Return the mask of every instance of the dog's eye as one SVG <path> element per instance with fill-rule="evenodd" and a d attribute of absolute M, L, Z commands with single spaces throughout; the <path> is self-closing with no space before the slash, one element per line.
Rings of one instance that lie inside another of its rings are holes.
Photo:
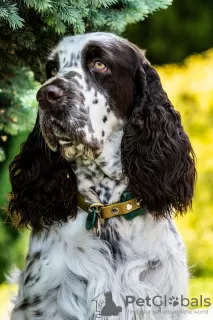
<path fill-rule="evenodd" d="M 53 68 L 52 70 L 51 68 L 50 74 L 51 72 L 51 76 L 56 76 L 57 72 L 57 68 Z"/>
<path fill-rule="evenodd" d="M 59 65 L 57 60 L 48 60 L 46 64 L 46 75 L 48 79 L 52 77 L 56 76 L 57 73 L 59 69 Z"/>
<path fill-rule="evenodd" d="M 108 68 L 107 67 L 103 62 L 98 60 L 99 61 L 95 61 L 93 65 L 93 68 L 99 71 L 103 72 L 107 71 Z"/>

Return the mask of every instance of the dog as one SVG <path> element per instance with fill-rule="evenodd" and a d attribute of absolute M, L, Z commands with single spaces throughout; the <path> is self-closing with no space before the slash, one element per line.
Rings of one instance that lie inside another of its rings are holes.
<path fill-rule="evenodd" d="M 38 115 L 34 128 L 10 166 L 10 176 L 12 188 L 8 211 L 19 226 L 26 226 L 32 229 L 25 267 L 19 278 L 19 290 L 11 316 L 11 320 L 91 320 L 101 318 L 101 312 L 96 298 L 103 292 L 110 292 L 114 303 L 119 309 L 119 314 L 109 319 L 164 319 L 183 319 L 184 308 L 176 301 L 182 296 L 187 296 L 188 272 L 185 248 L 173 220 L 174 214 L 182 214 L 191 208 L 196 174 L 194 153 L 189 139 L 183 128 L 180 115 L 174 108 L 162 87 L 159 75 L 146 58 L 144 52 L 127 40 L 110 33 L 99 32 L 64 37 L 52 51 L 47 60 L 46 69 L 47 79 L 37 93 L 39 108 Z"/>

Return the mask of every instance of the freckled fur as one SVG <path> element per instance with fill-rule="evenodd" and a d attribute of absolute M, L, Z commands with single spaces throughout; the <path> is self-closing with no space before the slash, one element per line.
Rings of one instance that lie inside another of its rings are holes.
<path fill-rule="evenodd" d="M 161 313 L 151 314 L 147 313 L 141 314 L 142 309 L 135 304 L 126 309 L 124 303 L 125 296 L 131 295 L 137 298 L 158 296 L 187 296 L 188 273 L 185 249 L 179 234 L 171 217 L 173 207 L 183 212 L 191 203 L 195 174 L 193 154 L 189 141 L 181 126 L 179 114 L 175 111 L 162 88 L 158 76 L 139 49 L 125 40 L 111 34 L 103 33 L 93 33 L 64 38 L 52 52 L 48 60 L 58 58 L 59 67 L 57 75 L 47 80 L 40 90 L 40 94 L 44 94 L 46 86 L 54 84 L 66 90 L 66 95 L 51 109 L 44 98 L 40 104 L 39 115 L 34 128 L 21 150 L 10 166 L 10 174 L 12 186 L 12 196 L 9 206 L 11 214 L 22 225 L 30 226 L 32 230 L 25 267 L 19 277 L 19 290 L 10 320 L 95 320 L 96 306 L 92 300 L 102 292 L 111 291 L 114 302 L 122 308 L 122 312 L 109 320 L 179 320 L 183 318 L 181 314 L 163 314 L 165 308 L 161 306 Z M 125 190 L 131 190 L 144 201 L 148 208 L 148 213 L 128 221 L 123 217 L 114 217 L 104 222 L 100 240 L 93 231 L 87 231 L 85 225 L 87 214 L 77 207 L 76 199 L 77 191 L 81 193 L 88 202 L 117 203 Z M 94 79 L 82 63 L 90 44 L 95 45 L 105 58 L 110 57 L 114 74 L 109 82 Z M 151 310 L 156 312 L 160 308 L 152 306 Z M 183 309 L 179 306 L 174 309 L 179 312 Z M 151 309 L 145 306 L 144 312 Z M 120 59 L 116 60 L 119 52 Z"/>

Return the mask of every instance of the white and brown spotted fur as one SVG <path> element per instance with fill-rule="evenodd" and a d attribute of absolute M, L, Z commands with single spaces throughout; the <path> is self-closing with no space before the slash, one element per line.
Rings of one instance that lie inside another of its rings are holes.
<path fill-rule="evenodd" d="M 18 216 L 20 224 L 30 225 L 32 229 L 26 263 L 19 280 L 19 291 L 10 320 L 85 320 L 106 319 L 115 320 L 152 319 L 159 320 L 182 319 L 183 307 L 169 305 L 169 298 L 187 296 L 188 272 L 185 249 L 171 216 L 173 208 L 183 212 L 191 203 L 195 173 L 192 150 L 187 136 L 182 129 L 179 114 L 174 110 L 162 88 L 158 76 L 141 52 L 127 41 L 111 34 L 103 33 L 95 33 L 64 38 L 52 52 L 48 60 L 57 68 L 57 73 L 49 78 L 42 86 L 37 95 L 40 107 L 36 126 L 11 166 L 12 197 L 10 207 L 11 214 Z M 76 195 L 78 190 L 90 203 L 99 202 L 110 204 L 120 201 L 121 195 L 126 189 L 141 197 L 150 212 L 128 221 L 121 217 L 114 217 L 103 222 L 100 240 L 92 230 L 87 231 L 85 227 L 87 213 L 76 207 Z M 93 299 L 103 292 L 111 292 L 116 305 L 122 307 L 122 311 L 117 316 L 99 317 Z M 134 304 L 125 307 L 125 296 L 133 296 L 137 299 L 156 296 L 167 297 L 167 306 L 147 306 L 141 307 Z M 89 67 L 96 58 L 108 66 L 107 74 L 100 74 Z M 54 96 L 47 96 L 51 90 Z"/>

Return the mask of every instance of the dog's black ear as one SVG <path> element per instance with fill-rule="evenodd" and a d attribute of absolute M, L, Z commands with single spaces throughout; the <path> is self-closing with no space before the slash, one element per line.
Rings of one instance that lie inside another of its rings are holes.
<path fill-rule="evenodd" d="M 195 158 L 193 150 L 188 137 L 182 126 L 180 115 L 173 107 L 162 87 L 159 76 L 156 71 L 137 48 L 133 47 L 138 62 L 138 66 L 135 78 L 136 92 L 136 104 L 127 124 L 124 129 L 124 134 L 122 142 L 121 151 L 122 161 L 124 174 L 128 177 L 131 190 L 143 200 L 151 213 L 158 217 L 167 217 L 174 209 L 181 213 L 191 207 L 194 190 L 194 185 L 196 177 L 195 162 Z"/>
<path fill-rule="evenodd" d="M 67 221 L 68 217 L 73 218 L 76 216 L 77 208 L 76 199 L 77 189 L 75 176 L 71 168 L 71 164 L 62 159 L 59 153 L 50 151 L 45 142 L 40 131 L 38 117 L 35 126 L 33 130 L 28 137 L 25 143 L 21 147 L 21 153 L 15 157 L 9 168 L 10 172 L 10 178 L 12 187 L 11 198 L 9 204 L 9 211 L 13 220 L 17 222 L 19 226 L 23 225 L 32 227 L 36 231 L 49 226 L 55 223 Z"/>

